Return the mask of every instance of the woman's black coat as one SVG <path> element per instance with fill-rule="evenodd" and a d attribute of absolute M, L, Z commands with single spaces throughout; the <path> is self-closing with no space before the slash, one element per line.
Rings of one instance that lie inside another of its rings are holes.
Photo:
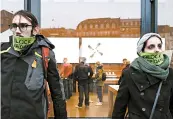
<path fill-rule="evenodd" d="M 113 119 L 124 119 L 126 108 L 128 108 L 129 116 L 130 119 L 149 119 L 150 114 L 152 109 L 156 94 L 157 91 L 161 80 L 154 77 L 150 75 L 130 67 L 130 68 L 125 70 L 122 75 L 122 82 L 118 91 L 118 93 L 115 102 L 113 111 L 112 116 Z M 173 119 L 173 69 L 169 68 L 169 75 L 168 77 L 163 83 L 160 94 L 153 118 L 154 119 Z"/>

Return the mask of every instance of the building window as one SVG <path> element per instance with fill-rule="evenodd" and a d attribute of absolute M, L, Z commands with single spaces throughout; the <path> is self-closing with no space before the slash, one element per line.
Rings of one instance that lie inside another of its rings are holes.
<path fill-rule="evenodd" d="M 107 32 L 108 36 L 110 36 L 110 31 Z"/>
<path fill-rule="evenodd" d="M 100 32 L 100 36 L 103 36 L 103 32 L 101 30 Z"/>
<path fill-rule="evenodd" d="M 95 28 L 97 29 L 98 28 L 98 24 L 95 24 Z"/>
<path fill-rule="evenodd" d="M 89 36 L 89 34 L 90 33 L 86 32 L 86 36 Z"/>
<path fill-rule="evenodd" d="M 80 25 L 79 28 L 80 31 L 82 29 L 82 25 Z"/>
<path fill-rule="evenodd" d="M 101 24 L 100 27 L 102 29 L 104 29 L 104 24 Z"/>
<path fill-rule="evenodd" d="M 107 31 L 105 31 L 104 35 L 105 33 L 105 37 L 107 35 Z"/>
<path fill-rule="evenodd" d="M 93 36 L 95 36 L 95 32 L 93 32 Z"/>
<path fill-rule="evenodd" d="M 112 23 L 112 28 L 115 28 L 115 23 Z"/>
<path fill-rule="evenodd" d="M 102 36 L 102 32 L 100 31 L 98 32 L 99 36 Z"/>
<path fill-rule="evenodd" d="M 83 32 L 83 36 L 87 35 L 85 34 L 87 33 Z"/>
<path fill-rule="evenodd" d="M 131 22 L 131 26 L 133 26 L 133 22 Z"/>
<path fill-rule="evenodd" d="M 84 29 L 87 30 L 87 25 L 85 23 Z"/>
<path fill-rule="evenodd" d="M 91 25 L 90 23 L 90 29 L 94 28 L 93 27 L 92 23 Z"/>
<path fill-rule="evenodd" d="M 132 32 L 132 30 L 133 29 L 129 28 L 129 32 Z"/>
<path fill-rule="evenodd" d="M 125 29 L 126 28 L 121 28 L 121 32 L 122 30 L 124 33 Z"/>
<path fill-rule="evenodd" d="M 106 27 L 107 28 L 109 28 L 109 24 L 107 22 Z"/>
<path fill-rule="evenodd" d="M 135 26 L 139 25 L 138 24 L 137 20 L 135 23 Z"/>

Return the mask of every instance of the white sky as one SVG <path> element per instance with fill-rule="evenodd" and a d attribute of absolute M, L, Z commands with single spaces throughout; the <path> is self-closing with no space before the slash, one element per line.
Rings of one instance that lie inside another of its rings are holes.
<path fill-rule="evenodd" d="M 116 17 L 125 18 L 141 18 L 140 13 L 141 15 L 140 8 L 141 10 L 140 0 L 41 0 L 41 26 L 42 28 L 51 27 L 60 27 L 71 28 L 75 29 L 79 23 L 83 20 L 90 18 L 98 18 L 107 17 L 118 18 Z M 173 0 L 159 0 L 158 19 L 158 24 L 161 25 L 169 25 L 173 26 L 173 13 L 172 15 L 173 7 Z M 4 9 L 6 10 L 15 12 L 21 9 L 24 9 L 24 0 L 1 0 L 0 6 L 1 4 L 0 10 Z"/>

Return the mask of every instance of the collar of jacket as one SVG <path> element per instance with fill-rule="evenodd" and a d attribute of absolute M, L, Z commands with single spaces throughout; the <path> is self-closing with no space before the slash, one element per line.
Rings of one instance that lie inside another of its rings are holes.
<path fill-rule="evenodd" d="M 132 79 L 137 87 L 139 91 L 143 91 L 153 85 L 159 82 L 160 82 L 160 80 L 146 73 L 142 72 L 139 71 L 132 68 L 133 69 L 129 71 L 131 71 L 130 74 Z"/>
<path fill-rule="evenodd" d="M 33 50 L 39 47 L 43 46 L 47 47 L 51 49 L 54 49 L 55 47 L 49 40 L 42 35 L 36 35 L 35 38 L 36 36 L 36 41 L 34 43 L 29 49 L 25 55 L 22 56 L 25 56 L 29 54 L 32 53 Z M 9 52 L 9 53 L 13 54 L 17 56 L 20 56 L 18 52 L 14 51 L 13 47 L 12 47 Z M 9 37 L 10 41 L 9 43 L 10 43 L 11 45 L 13 36 L 11 36 Z"/>

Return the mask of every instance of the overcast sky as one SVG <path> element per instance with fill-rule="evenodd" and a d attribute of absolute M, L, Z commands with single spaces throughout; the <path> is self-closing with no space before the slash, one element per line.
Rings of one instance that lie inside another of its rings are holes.
<path fill-rule="evenodd" d="M 42 28 L 53 27 L 60 27 L 71 28 L 75 29 L 80 22 L 86 19 L 91 18 L 102 18 L 106 17 L 117 18 L 117 17 L 124 18 L 140 18 L 141 12 L 140 8 L 141 10 L 140 0 L 41 0 L 41 26 Z M 172 15 L 173 7 L 173 0 L 159 0 L 158 19 L 158 24 L 161 25 L 169 25 L 173 26 L 173 13 Z M 10 11 L 16 12 L 17 10 L 24 9 L 24 0 L 1 0 L 0 6 L 1 4 L 1 10 L 4 9 Z"/>

